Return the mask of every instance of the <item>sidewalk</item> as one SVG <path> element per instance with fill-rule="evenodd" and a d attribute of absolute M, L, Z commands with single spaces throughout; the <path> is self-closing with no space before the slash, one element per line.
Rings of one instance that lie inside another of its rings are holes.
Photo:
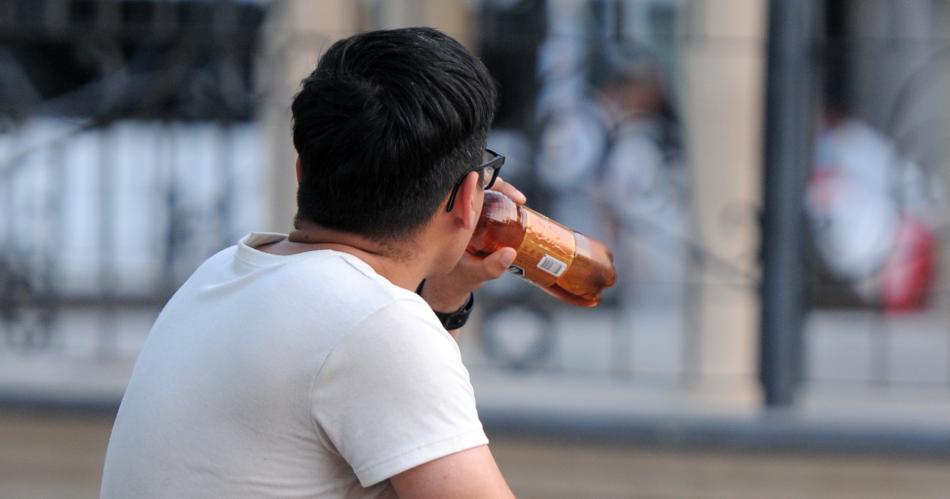
<path fill-rule="evenodd" d="M 518 497 L 525 499 L 632 498 L 655 499 L 840 499 L 945 498 L 950 487 L 950 461 L 929 459 L 901 459 L 878 457 L 772 453 L 766 452 L 745 453 L 718 451 L 677 451 L 661 448 L 609 446 L 494 436 L 492 440 L 493 451 L 504 474 Z M 79 499 L 97 497 L 100 473 L 112 419 L 107 416 L 4 412 L 0 417 L 0 498 Z"/>

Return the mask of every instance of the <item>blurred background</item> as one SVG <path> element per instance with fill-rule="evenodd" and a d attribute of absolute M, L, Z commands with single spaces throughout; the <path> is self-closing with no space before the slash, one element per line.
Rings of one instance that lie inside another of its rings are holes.
<path fill-rule="evenodd" d="M 289 103 L 299 83 L 333 40 L 364 30 L 416 25 L 438 26 L 478 54 L 498 81 L 501 99 L 489 145 L 508 157 L 504 175 L 528 194 L 529 206 L 610 245 L 620 278 L 595 310 L 566 306 L 510 275 L 485 287 L 461 341 L 483 418 L 504 473 L 520 497 L 760 498 L 765 497 L 948 497 L 950 485 L 950 215 L 947 197 L 950 187 L 950 0 L 0 0 L 0 497 L 95 497 L 110 425 L 139 348 L 164 301 L 202 260 L 251 231 L 287 231 L 294 212 L 294 153 L 290 143 Z"/>

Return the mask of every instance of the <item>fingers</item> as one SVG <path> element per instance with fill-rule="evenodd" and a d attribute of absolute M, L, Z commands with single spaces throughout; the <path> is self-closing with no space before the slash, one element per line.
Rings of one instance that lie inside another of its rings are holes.
<path fill-rule="evenodd" d="M 502 248 L 491 254 L 485 257 L 479 257 L 466 253 L 464 255 L 460 261 L 456 272 L 458 280 L 470 282 L 476 287 L 480 286 L 484 281 L 492 280 L 502 276 L 514 260 L 517 254 L 515 249 L 509 247 Z"/>
<path fill-rule="evenodd" d="M 482 265 L 486 280 L 498 278 L 507 270 L 514 260 L 517 254 L 515 249 L 511 248 L 503 248 L 488 256 L 482 261 Z"/>
<path fill-rule="evenodd" d="M 513 262 L 517 254 L 515 249 L 508 247 L 499 250 L 483 258 L 465 252 L 456 267 L 450 273 L 428 276 L 422 296 L 434 310 L 444 311 L 455 310 L 467 300 L 468 294 L 481 286 L 485 282 L 502 276 Z"/>
<path fill-rule="evenodd" d="M 526 196 L 511 184 L 507 182 L 500 177 L 498 177 L 493 185 L 492 189 L 505 195 L 514 201 L 517 205 L 523 205 L 526 201 Z"/>

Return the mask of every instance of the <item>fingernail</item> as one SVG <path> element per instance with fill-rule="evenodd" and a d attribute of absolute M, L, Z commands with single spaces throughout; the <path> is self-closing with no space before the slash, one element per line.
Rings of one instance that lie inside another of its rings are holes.
<path fill-rule="evenodd" d="M 507 251 L 501 256 L 500 260 L 501 264 L 507 269 L 513 262 L 517 254 L 516 251 Z"/>

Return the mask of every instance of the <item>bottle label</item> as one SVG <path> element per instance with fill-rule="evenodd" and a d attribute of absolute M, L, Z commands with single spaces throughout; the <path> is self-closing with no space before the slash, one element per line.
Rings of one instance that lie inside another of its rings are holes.
<path fill-rule="evenodd" d="M 573 260 L 575 252 L 575 242 L 574 233 L 568 229 L 542 215 L 525 208 L 523 212 L 523 221 L 525 229 L 525 235 L 521 244 L 517 249 L 518 255 L 513 263 L 523 272 L 522 277 L 542 287 L 548 287 L 554 284 L 561 275 L 565 273 Z"/>
<path fill-rule="evenodd" d="M 567 264 L 549 255 L 545 254 L 542 259 L 538 262 L 537 267 L 542 270 L 556 277 L 560 277 L 567 268 Z"/>

